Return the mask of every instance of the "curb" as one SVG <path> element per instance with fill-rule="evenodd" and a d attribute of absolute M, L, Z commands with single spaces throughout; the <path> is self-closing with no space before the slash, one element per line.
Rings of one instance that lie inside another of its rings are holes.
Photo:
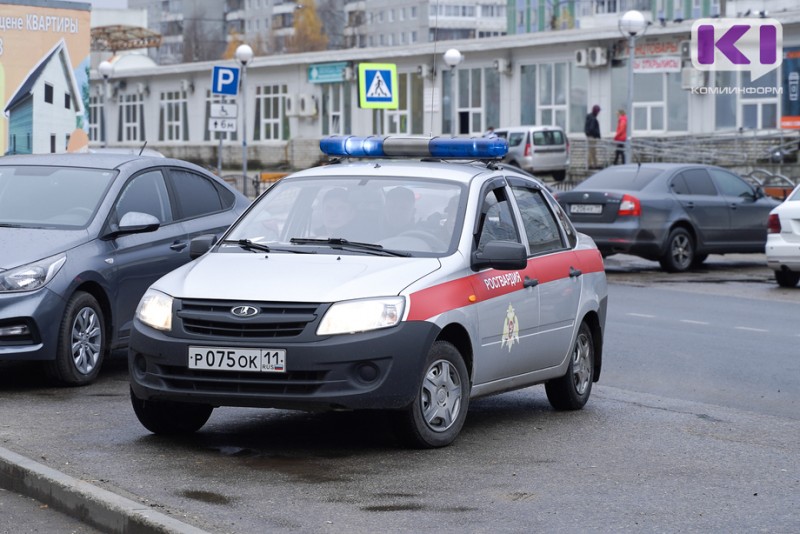
<path fill-rule="evenodd" d="M 137 534 L 209 534 L 204 531 L 176 520 L 149 507 L 113 493 L 45 466 L 0 446 L 0 487 L 34 499 L 97 529 L 114 533 Z"/>

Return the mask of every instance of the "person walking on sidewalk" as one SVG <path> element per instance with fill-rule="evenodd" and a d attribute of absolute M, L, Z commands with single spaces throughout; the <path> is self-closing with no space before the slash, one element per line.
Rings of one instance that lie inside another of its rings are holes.
<path fill-rule="evenodd" d="M 614 162 L 615 166 L 620 159 L 622 164 L 626 164 L 625 157 L 625 149 L 627 137 L 627 117 L 624 109 L 618 109 L 618 119 L 616 133 L 614 139 L 616 143 L 616 148 Z"/>
<path fill-rule="evenodd" d="M 599 105 L 594 105 L 590 113 L 587 114 L 585 122 L 585 129 L 584 129 L 587 140 L 587 167 L 590 169 L 595 169 L 599 168 L 597 161 L 597 142 L 601 136 L 599 123 L 597 117 L 601 109 Z"/>

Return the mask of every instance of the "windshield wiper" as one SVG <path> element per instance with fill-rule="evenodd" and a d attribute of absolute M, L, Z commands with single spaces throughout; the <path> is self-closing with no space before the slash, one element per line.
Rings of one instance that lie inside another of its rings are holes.
<path fill-rule="evenodd" d="M 383 255 L 406 257 L 410 257 L 411 253 L 387 249 L 381 245 L 377 244 L 349 241 L 343 238 L 325 238 L 321 239 L 313 238 L 291 238 L 289 243 L 302 245 L 307 244 L 328 245 L 334 248 L 362 251 Z"/>
<path fill-rule="evenodd" d="M 261 252 L 287 252 L 300 254 L 304 253 L 309 254 L 313 254 L 317 252 L 313 251 L 302 251 L 294 249 L 281 248 L 271 247 L 265 244 L 255 242 L 249 239 L 241 239 L 237 240 L 224 240 L 222 244 L 235 244 L 246 250 Z"/>
<path fill-rule="evenodd" d="M 254 242 L 249 239 L 241 239 L 237 240 L 226 240 L 222 243 L 233 243 L 237 244 L 242 248 L 246 250 L 265 252 L 271 252 L 272 249 L 268 246 L 263 244 Z"/>

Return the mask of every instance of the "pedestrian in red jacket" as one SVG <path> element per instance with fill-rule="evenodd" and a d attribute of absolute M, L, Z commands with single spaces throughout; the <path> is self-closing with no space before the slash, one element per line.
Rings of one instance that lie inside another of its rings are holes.
<path fill-rule="evenodd" d="M 615 166 L 621 159 L 621 163 L 625 164 L 625 148 L 627 137 L 627 117 L 624 109 L 618 109 L 618 120 L 616 132 L 614 139 L 616 143 L 616 149 L 614 161 Z"/>

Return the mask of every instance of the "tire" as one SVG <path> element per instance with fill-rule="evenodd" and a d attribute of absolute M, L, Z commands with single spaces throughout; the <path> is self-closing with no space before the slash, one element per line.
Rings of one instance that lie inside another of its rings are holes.
<path fill-rule="evenodd" d="M 56 384 L 68 386 L 81 386 L 89 384 L 96 379 L 109 348 L 105 327 L 105 319 L 102 309 L 97 301 L 91 294 L 79 290 L 67 302 L 58 337 L 55 360 L 45 363 L 45 371 Z"/>
<path fill-rule="evenodd" d="M 566 171 L 553 171 L 552 176 L 554 181 L 559 182 L 564 181 L 566 177 Z"/>
<path fill-rule="evenodd" d="M 660 260 L 660 264 L 663 269 L 668 272 L 685 272 L 691 267 L 694 260 L 695 250 L 693 238 L 688 231 L 682 228 L 675 228 L 670 233 L 668 238 L 666 251 Z"/>
<path fill-rule="evenodd" d="M 545 385 L 546 393 L 551 406 L 557 410 L 577 410 L 582 408 L 588 400 L 592 389 L 594 366 L 594 350 L 593 337 L 590 329 L 586 323 L 581 323 L 574 345 L 570 354 L 570 361 L 566 374 L 559 378 L 548 381 Z"/>
<path fill-rule="evenodd" d="M 401 439 L 409 446 L 423 449 L 447 446 L 453 442 L 463 426 L 468 411 L 470 384 L 467 368 L 461 355 L 454 345 L 445 341 L 436 341 L 430 349 L 418 393 L 411 405 L 396 414 L 397 430 Z"/>
<path fill-rule="evenodd" d="M 135 413 L 141 424 L 152 433 L 162 435 L 184 435 L 193 433 L 200 429 L 209 419 L 213 411 L 213 407 L 209 405 L 163 401 L 151 401 L 139 399 L 131 389 L 130 394 L 131 402 Z"/>
<path fill-rule="evenodd" d="M 780 287 L 792 288 L 796 286 L 800 280 L 800 273 L 792 271 L 784 270 L 775 270 L 774 273 L 776 281 Z"/>

